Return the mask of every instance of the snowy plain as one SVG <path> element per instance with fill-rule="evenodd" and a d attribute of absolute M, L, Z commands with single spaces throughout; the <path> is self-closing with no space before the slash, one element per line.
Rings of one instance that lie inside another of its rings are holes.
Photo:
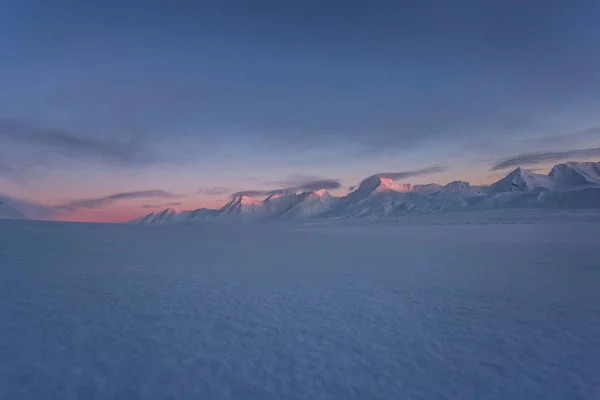
<path fill-rule="evenodd" d="M 597 213 L 529 213 L 524 212 L 428 216 L 376 221 L 275 222 L 258 224 L 137 226 L 0 220 L 0 399 L 374 399 L 600 399 L 600 219 Z"/>

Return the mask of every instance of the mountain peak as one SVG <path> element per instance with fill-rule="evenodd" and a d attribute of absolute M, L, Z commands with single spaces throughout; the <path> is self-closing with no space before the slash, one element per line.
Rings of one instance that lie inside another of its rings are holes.
<path fill-rule="evenodd" d="M 551 182 L 548 176 L 534 173 L 531 171 L 518 167 L 503 178 L 490 186 L 493 193 L 505 192 L 528 191 L 539 190 L 545 190 L 549 188 Z"/>
<path fill-rule="evenodd" d="M 441 188 L 442 192 L 457 193 L 464 192 L 472 190 L 472 186 L 469 182 L 463 181 L 452 181 L 446 185 Z"/>
<path fill-rule="evenodd" d="M 392 179 L 387 177 L 383 177 L 378 175 L 373 175 L 362 182 L 359 189 L 362 187 L 366 189 L 370 189 L 369 192 L 406 192 L 411 190 L 412 186 L 411 184 L 399 184 Z"/>
<path fill-rule="evenodd" d="M 533 171 L 526 169 L 525 169 L 521 167 L 517 167 L 517 168 L 510 172 L 507 176 L 524 175 L 536 175 Z"/>
<path fill-rule="evenodd" d="M 378 175 L 372 175 L 362 181 L 358 188 L 350 194 L 356 197 L 365 197 L 372 193 L 395 193 L 420 192 L 433 192 L 438 190 L 442 187 L 437 184 L 418 184 L 414 185 L 409 183 L 397 183 L 391 178 Z"/>
<path fill-rule="evenodd" d="M 321 202 L 328 203 L 337 198 L 335 197 L 325 189 L 321 189 L 306 193 L 306 198 Z"/>
<path fill-rule="evenodd" d="M 379 177 L 379 184 L 375 190 L 380 191 L 399 191 L 395 189 L 397 189 L 399 185 L 396 182 L 389 178 L 383 177 Z"/>
<path fill-rule="evenodd" d="M 382 179 L 380 176 L 376 175 L 372 175 L 372 176 L 365 178 L 360 184 L 356 191 L 368 190 L 369 192 L 375 189 L 381 185 L 382 183 Z"/>
<path fill-rule="evenodd" d="M 245 214 L 254 211 L 262 202 L 259 201 L 243 193 L 241 193 L 236 195 L 225 205 L 217 212 L 218 215 L 222 215 Z"/>
<path fill-rule="evenodd" d="M 260 201 L 250 196 L 243 194 L 240 195 L 235 197 L 232 201 L 236 203 L 245 205 L 256 204 L 260 202 Z"/>

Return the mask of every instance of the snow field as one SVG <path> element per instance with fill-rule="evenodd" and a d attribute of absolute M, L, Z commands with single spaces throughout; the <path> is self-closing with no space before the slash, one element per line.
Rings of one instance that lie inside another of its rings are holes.
<path fill-rule="evenodd" d="M 321 222 L 317 224 L 289 222 L 253 224 L 144 226 L 58 223 L 27 221 L 0 221 L 0 396 L 4 399 L 415 399 L 600 399 L 600 262 L 598 250 L 599 224 L 583 217 L 570 219 L 539 218 L 528 223 L 453 224 L 353 222 Z"/>

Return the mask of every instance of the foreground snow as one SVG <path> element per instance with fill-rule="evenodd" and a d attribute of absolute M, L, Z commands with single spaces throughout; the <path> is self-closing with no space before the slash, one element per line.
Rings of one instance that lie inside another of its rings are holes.
<path fill-rule="evenodd" d="M 574 214 L 483 214 L 376 221 L 321 221 L 308 223 L 282 222 L 261 224 L 140 226 L 49 223 L 26 221 L 0 221 L 0 359 L 0 399 L 247 399 L 600 399 L 600 300 L 599 217 L 592 212 Z"/>

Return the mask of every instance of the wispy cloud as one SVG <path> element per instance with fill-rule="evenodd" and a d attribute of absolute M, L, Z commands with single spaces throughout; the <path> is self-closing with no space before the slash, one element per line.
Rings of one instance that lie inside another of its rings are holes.
<path fill-rule="evenodd" d="M 318 189 L 334 190 L 340 188 L 341 186 L 339 179 L 330 179 L 312 175 L 292 174 L 283 180 L 265 182 L 265 185 L 283 188 L 277 190 L 320 190 Z"/>
<path fill-rule="evenodd" d="M 535 147 L 538 146 L 544 146 L 549 145 L 560 146 L 569 145 L 575 143 L 589 142 L 591 140 L 600 138 L 600 127 L 594 127 L 590 128 L 566 133 L 550 135 L 546 135 L 525 139 L 523 141 L 526 145 Z"/>
<path fill-rule="evenodd" d="M 374 175 L 384 178 L 388 178 L 394 180 L 398 180 L 405 179 L 418 176 L 424 176 L 444 171 L 444 167 L 440 166 L 433 166 L 417 170 L 398 172 L 390 172 L 378 173 Z"/>
<path fill-rule="evenodd" d="M 118 193 L 102 197 L 76 200 L 60 205 L 54 207 L 58 209 L 70 211 L 75 211 L 79 209 L 93 209 L 104 208 L 116 202 L 123 200 L 145 198 L 177 198 L 183 196 L 162 190 L 148 190 L 146 191 L 138 191 Z"/>
<path fill-rule="evenodd" d="M 548 162 L 557 162 L 571 159 L 595 157 L 600 156 L 600 148 L 591 148 L 587 149 L 580 149 L 558 152 L 534 153 L 528 154 L 524 154 L 499 162 L 490 169 L 494 171 L 513 167 L 522 166 L 534 165 Z"/>
<path fill-rule="evenodd" d="M 92 158 L 125 165 L 154 163 L 155 159 L 143 146 L 141 142 L 131 139 L 126 141 L 108 140 L 100 140 L 79 135 L 69 132 L 51 128 L 39 126 L 11 119 L 0 119 L 0 139 L 7 139 L 17 144 L 32 146 L 47 152 L 56 153 L 68 157 Z"/>
<path fill-rule="evenodd" d="M 232 194 L 231 195 L 232 198 L 243 196 L 252 197 L 261 197 L 273 194 L 279 192 L 279 190 L 266 191 L 258 190 L 245 190 L 243 191 L 239 191 Z"/>
<path fill-rule="evenodd" d="M 340 188 L 341 184 L 339 180 L 335 179 L 324 179 L 322 180 L 314 181 L 310 182 L 306 182 L 293 188 L 299 190 L 320 190 L 318 189 L 334 190 Z"/>
<path fill-rule="evenodd" d="M 280 187 L 296 187 L 308 182 L 323 180 L 323 178 L 319 176 L 299 174 L 289 174 L 285 179 L 272 181 L 267 181 L 263 183 L 267 186 Z"/>
<path fill-rule="evenodd" d="M 142 206 L 141 208 L 146 209 L 154 209 L 168 207 L 174 207 L 182 205 L 182 203 L 180 202 L 168 202 L 170 203 L 158 204 L 147 204 Z"/>
<path fill-rule="evenodd" d="M 210 188 L 202 188 L 196 191 L 197 194 L 202 194 L 210 196 L 216 196 L 228 194 L 234 191 L 230 188 L 226 187 L 212 187 Z"/>

